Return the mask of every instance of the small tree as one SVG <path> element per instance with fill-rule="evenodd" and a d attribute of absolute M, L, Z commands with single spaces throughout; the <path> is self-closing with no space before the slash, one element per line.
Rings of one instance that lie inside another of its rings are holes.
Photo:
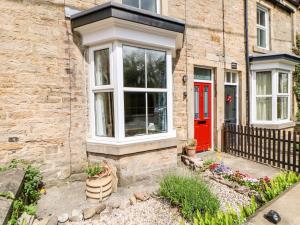
<path fill-rule="evenodd" d="M 296 97 L 297 103 L 297 112 L 296 116 L 298 121 L 300 121 L 300 64 L 299 64 L 297 65 L 296 66 L 294 76 L 294 92 Z M 297 34 L 296 41 L 296 45 L 293 49 L 293 51 L 295 54 L 300 56 L 300 34 Z"/>

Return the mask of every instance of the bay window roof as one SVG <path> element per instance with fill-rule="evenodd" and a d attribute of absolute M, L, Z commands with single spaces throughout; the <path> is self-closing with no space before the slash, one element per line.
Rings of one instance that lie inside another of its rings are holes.
<path fill-rule="evenodd" d="M 71 23 L 73 29 L 92 23 L 110 18 L 114 18 L 136 23 L 154 27 L 180 33 L 184 33 L 185 26 L 184 22 L 180 20 L 164 16 L 141 9 L 113 2 L 110 2 L 103 4 L 82 12 L 76 14 L 71 17 Z"/>
<path fill-rule="evenodd" d="M 253 55 L 249 57 L 250 61 L 252 64 L 270 62 L 280 62 L 293 65 L 300 64 L 300 57 L 296 55 L 287 53 L 271 53 L 269 54 Z"/>

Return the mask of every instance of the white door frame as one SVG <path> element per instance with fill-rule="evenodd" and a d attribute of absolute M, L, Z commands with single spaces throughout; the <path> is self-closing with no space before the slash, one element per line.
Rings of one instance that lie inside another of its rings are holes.
<path fill-rule="evenodd" d="M 225 87 L 228 86 L 235 86 L 236 88 L 236 97 L 235 95 L 236 99 L 236 125 L 239 125 L 239 73 L 236 71 L 225 71 L 224 84 L 224 95 L 225 93 Z M 236 82 L 226 82 L 226 74 L 227 72 L 234 73 L 236 76 Z M 225 104 L 226 104 L 224 100 L 224 123 L 225 121 Z"/>

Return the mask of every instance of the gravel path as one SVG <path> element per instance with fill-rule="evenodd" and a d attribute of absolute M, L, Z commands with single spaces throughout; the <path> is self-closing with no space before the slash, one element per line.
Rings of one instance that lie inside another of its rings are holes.
<path fill-rule="evenodd" d="M 211 188 L 212 192 L 214 192 L 220 200 L 221 208 L 221 210 L 226 211 L 226 210 L 228 207 L 228 205 L 232 207 L 237 211 L 239 205 L 246 205 L 250 204 L 250 198 L 247 196 L 241 194 L 228 187 L 213 180 L 211 180 L 209 181 L 209 185 Z"/>
<path fill-rule="evenodd" d="M 153 198 L 151 198 L 147 201 L 143 202 L 139 202 L 134 205 L 130 205 L 124 209 L 107 209 L 101 213 L 100 218 L 95 218 L 94 220 L 90 220 L 78 223 L 68 223 L 71 225 L 178 225 L 181 219 L 176 209 L 172 209 L 168 204 Z"/>

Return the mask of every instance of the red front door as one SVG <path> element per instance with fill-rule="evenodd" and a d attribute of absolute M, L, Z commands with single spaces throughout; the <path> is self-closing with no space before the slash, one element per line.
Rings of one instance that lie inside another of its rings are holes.
<path fill-rule="evenodd" d="M 194 82 L 194 87 L 194 134 L 195 138 L 197 141 L 197 145 L 196 149 L 198 152 L 201 151 L 205 151 L 210 149 L 211 147 L 211 123 L 212 125 L 211 118 L 211 83 Z"/>

